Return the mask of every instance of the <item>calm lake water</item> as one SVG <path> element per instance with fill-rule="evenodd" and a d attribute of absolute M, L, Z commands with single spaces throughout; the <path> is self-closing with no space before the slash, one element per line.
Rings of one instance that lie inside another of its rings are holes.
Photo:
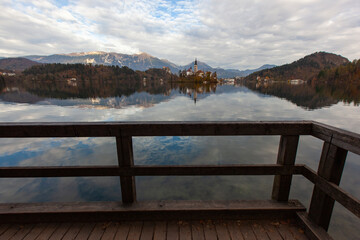
<path fill-rule="evenodd" d="M 331 95 L 331 91 L 319 91 L 307 85 L 298 85 L 278 84 L 271 86 L 250 84 L 246 86 L 238 84 L 220 85 L 183 85 L 158 82 L 142 82 L 121 92 L 117 91 L 109 84 L 95 88 L 72 82 L 62 82 L 55 85 L 34 82 L 23 84 L 8 82 L 0 86 L 0 122 L 59 122 L 78 121 L 82 122 L 105 121 L 243 121 L 266 120 L 314 120 L 351 131 L 360 133 L 360 109 L 358 102 Z M 135 164 L 179 165 L 186 164 L 236 164 L 275 163 L 280 136 L 202 137 L 178 137 L 137 137 L 133 139 Z M 115 140 L 111 138 L 52 138 L 50 139 L 0 139 L 0 166 L 117 165 Z M 139 200 L 176 199 L 271 199 L 273 176 L 240 176 L 210 177 L 136 177 L 137 195 Z M 121 201 L 119 179 L 115 177 L 106 177 L 80 178 L 0 179 L 0 202 L 86 201 Z M 330 232 L 336 239 L 357 239 L 360 234 L 360 221 L 340 205 L 336 204 L 331 223 Z M 316 170 L 323 142 L 310 136 L 301 136 L 299 145 L 296 162 L 306 164 Z M 349 152 L 341 184 L 344 189 L 360 199 L 359 183 L 360 157 Z M 303 176 L 294 176 L 290 197 L 301 200 L 305 206 L 309 206 L 313 186 Z"/>

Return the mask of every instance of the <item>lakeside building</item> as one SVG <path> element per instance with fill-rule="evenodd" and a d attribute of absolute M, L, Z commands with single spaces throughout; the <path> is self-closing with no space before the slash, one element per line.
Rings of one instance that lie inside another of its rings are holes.
<path fill-rule="evenodd" d="M 166 72 L 166 73 L 171 74 L 171 71 L 169 67 L 163 66 L 163 70 L 167 71 Z"/>
<path fill-rule="evenodd" d="M 0 74 L 4 76 L 16 76 L 16 73 L 8 72 L 1 72 Z"/>

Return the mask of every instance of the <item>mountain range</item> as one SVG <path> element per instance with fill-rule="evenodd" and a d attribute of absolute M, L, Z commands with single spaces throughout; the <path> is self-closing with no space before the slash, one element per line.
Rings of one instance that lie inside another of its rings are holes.
<path fill-rule="evenodd" d="M 151 68 L 158 68 L 169 67 L 172 72 L 176 74 L 181 70 L 188 69 L 194 66 L 194 61 L 188 64 L 183 66 L 175 64 L 167 60 L 157 58 L 146 53 L 135 54 L 131 55 L 111 52 L 77 52 L 79 53 L 61 54 L 57 54 L 46 56 L 33 55 L 20 58 L 8 58 L 0 59 L 0 69 L 17 70 L 23 70 L 34 65 L 41 63 L 67 63 L 71 64 L 78 63 L 98 65 L 107 65 L 126 66 L 134 70 L 146 71 Z M 241 71 L 236 69 L 232 69 L 214 68 L 203 62 L 198 61 L 198 70 L 217 72 L 217 76 L 221 78 L 246 77 L 245 80 L 256 80 L 258 77 L 263 78 L 267 77 L 271 79 L 282 80 L 296 79 L 309 80 L 318 74 L 322 69 L 335 67 L 349 62 L 349 60 L 339 55 L 325 52 L 316 52 L 291 63 L 279 66 L 271 65 L 264 65 L 256 69 L 250 69 Z"/>
<path fill-rule="evenodd" d="M 66 54 L 56 54 L 45 56 L 36 55 L 24 56 L 25 58 L 38 63 L 68 63 L 72 64 L 74 63 L 111 65 L 126 66 L 134 70 L 144 71 L 151 68 L 158 68 L 169 67 L 172 72 L 177 74 L 180 70 L 187 69 L 194 66 L 194 62 L 188 64 L 184 66 L 175 64 L 165 59 L 160 59 L 145 53 L 135 54 L 131 55 L 118 53 L 97 51 L 98 52 L 82 52 Z M 206 71 L 217 72 L 217 76 L 221 78 L 243 77 L 253 72 L 268 68 L 274 67 L 276 65 L 264 65 L 256 69 L 249 69 L 241 71 L 236 69 L 232 69 L 214 68 L 203 62 L 198 61 L 198 69 Z M 0 68 L 7 69 L 0 64 Z M 1 59 L 4 61 L 7 59 Z M 20 65 L 19 67 L 23 69 Z"/>

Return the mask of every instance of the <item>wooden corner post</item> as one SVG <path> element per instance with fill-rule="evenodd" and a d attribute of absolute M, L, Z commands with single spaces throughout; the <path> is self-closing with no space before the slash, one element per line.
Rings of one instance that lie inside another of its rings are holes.
<path fill-rule="evenodd" d="M 282 135 L 280 139 L 278 154 L 277 160 L 277 164 L 291 166 L 293 166 L 295 162 L 297 150 L 299 139 L 299 135 L 291 136 L 286 136 Z M 272 200 L 283 201 L 288 201 L 289 197 L 290 190 L 292 178 L 292 175 L 276 175 L 274 179 L 272 195 Z"/>
<path fill-rule="evenodd" d="M 117 136 L 116 138 L 117 152 L 119 167 L 119 168 L 124 167 L 130 167 L 134 165 L 133 153 L 132 138 L 131 136 Z M 121 189 L 122 195 L 122 202 L 125 203 L 132 203 L 136 201 L 136 196 L 135 177 L 133 176 L 120 176 Z"/>
<path fill-rule="evenodd" d="M 320 161 L 318 169 L 318 175 L 326 180 L 335 184 L 339 185 L 345 162 L 348 151 L 344 149 L 331 144 L 331 139 L 330 142 L 324 142 Z M 330 197 L 326 194 L 315 184 L 310 205 L 309 212 L 309 216 L 316 224 L 320 226 L 326 230 L 328 230 L 329 225 L 334 205 L 335 200 Z"/>

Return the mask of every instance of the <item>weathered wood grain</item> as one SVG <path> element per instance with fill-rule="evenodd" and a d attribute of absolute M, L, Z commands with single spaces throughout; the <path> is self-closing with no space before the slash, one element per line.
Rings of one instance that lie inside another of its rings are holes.
<path fill-rule="evenodd" d="M 218 240 L 231 240 L 231 238 L 227 228 L 227 222 L 222 220 L 219 220 L 214 223 L 215 224 L 215 228 L 218 236 Z"/>
<path fill-rule="evenodd" d="M 198 221 L 192 221 L 191 223 L 192 239 L 195 240 L 205 240 L 204 231 L 204 227 L 203 225 L 204 221 L 202 220 Z"/>
<path fill-rule="evenodd" d="M 40 234 L 36 239 L 37 240 L 48 240 L 52 235 L 58 227 L 60 225 L 57 223 L 51 223 L 47 225 L 47 226 Z"/>
<path fill-rule="evenodd" d="M 62 223 L 60 224 L 59 225 L 59 226 L 51 236 L 49 239 L 50 240 L 61 240 L 66 233 L 69 229 L 71 227 L 71 223 Z"/>
<path fill-rule="evenodd" d="M 163 221 L 159 222 L 155 222 L 154 237 L 154 239 L 163 240 L 167 239 L 166 238 L 167 223 Z"/>
<path fill-rule="evenodd" d="M 79 232 L 76 237 L 78 239 L 88 239 L 93 230 L 95 226 L 95 223 L 89 222 L 91 223 L 86 222 L 81 228 Z"/>
<path fill-rule="evenodd" d="M 296 174 L 301 174 L 303 165 L 286 166 L 275 164 L 240 165 L 204 165 L 160 166 L 130 166 L 125 167 L 109 166 L 61 166 L 53 167 L 49 166 L 37 167 L 0 167 L 0 177 L 4 178 L 49 177 L 66 177 L 89 176 L 123 176 L 127 177 L 132 176 L 194 176 L 217 175 L 272 175 L 279 174 L 283 175 Z"/>
<path fill-rule="evenodd" d="M 251 221 L 243 221 L 242 224 L 239 225 L 239 227 L 244 239 L 247 240 L 257 240 L 254 232 L 251 225 Z"/>
<path fill-rule="evenodd" d="M 139 240 L 140 238 L 141 233 L 142 229 L 143 223 L 142 221 L 138 221 L 134 222 L 130 222 L 130 227 L 129 232 L 127 238 L 127 240 Z"/>
<path fill-rule="evenodd" d="M 147 222 L 144 222 L 141 235 L 140 240 L 153 240 L 154 234 L 155 223 L 151 221 L 151 222 L 149 221 L 145 221 Z"/>
<path fill-rule="evenodd" d="M 119 227 L 119 223 L 117 222 L 107 222 L 109 223 L 105 223 L 104 226 L 105 230 L 103 236 L 102 234 L 101 240 L 111 240 L 115 239 L 115 236 L 117 232 Z"/>
<path fill-rule="evenodd" d="M 282 165 L 289 166 L 293 166 L 295 162 L 297 149 L 299 140 L 299 136 L 281 136 L 280 140 L 277 160 L 277 164 Z M 279 201 L 288 201 L 289 197 L 290 190 L 292 178 L 291 173 L 286 175 L 275 175 L 274 180 L 272 194 L 272 199 Z"/>
<path fill-rule="evenodd" d="M 229 220 L 228 222 L 227 220 L 227 225 L 231 239 L 244 240 L 243 236 L 240 230 L 239 226 L 241 223 L 241 221 L 240 220 L 234 221 Z"/>
<path fill-rule="evenodd" d="M 357 154 L 360 155 L 360 134 L 355 133 L 334 127 L 324 124 L 317 122 L 313 122 L 312 131 L 311 135 L 328 142 L 330 142 L 334 145 Z"/>
<path fill-rule="evenodd" d="M 332 144 L 328 142 L 324 142 L 323 149 L 318 169 L 318 175 L 326 180 L 338 185 L 340 181 L 344 166 L 347 153 L 347 151 Z M 325 193 L 315 184 L 310 205 L 309 212 L 309 217 L 313 219 L 315 223 L 327 230 L 329 226 L 330 221 L 334 205 L 334 199 L 329 196 Z"/>
<path fill-rule="evenodd" d="M 90 235 L 87 239 L 90 240 L 97 240 L 101 239 L 105 231 L 106 227 L 105 228 L 106 224 L 107 223 L 97 223 L 94 227 Z"/>
<path fill-rule="evenodd" d="M 267 232 L 267 234 L 271 240 L 283 240 L 283 239 L 280 234 L 278 230 L 280 223 L 279 221 L 261 221 L 262 226 L 264 227 Z"/>
<path fill-rule="evenodd" d="M 262 227 L 262 223 L 261 221 L 257 222 L 258 221 L 252 221 L 251 224 L 253 231 L 257 239 L 266 240 L 270 240 L 270 239 L 265 228 L 264 227 L 263 225 Z"/>
<path fill-rule="evenodd" d="M 179 239 L 182 240 L 192 240 L 191 226 L 189 222 L 185 221 L 178 221 L 179 229 Z"/>
<path fill-rule="evenodd" d="M 290 224 L 290 221 L 288 220 L 283 220 L 279 222 L 278 230 L 283 239 L 289 240 L 291 239 L 295 239 L 292 232 L 291 232 L 289 228 Z"/>
<path fill-rule="evenodd" d="M 78 234 L 83 226 L 84 226 L 84 223 L 73 223 L 70 227 L 69 229 L 63 237 L 62 240 L 71 240 L 75 239 Z"/>
<path fill-rule="evenodd" d="M 10 226 L 9 224 L 1 224 L 0 227 L 0 235 L 7 230 Z"/>
<path fill-rule="evenodd" d="M 86 221 L 95 220 L 99 221 L 122 220 L 146 220 L 175 219 L 179 218 L 188 219 L 215 218 L 241 218 L 258 216 L 259 218 L 272 217 L 283 215 L 291 215 L 298 211 L 304 211 L 305 209 L 298 201 L 280 202 L 264 200 L 264 201 L 255 200 L 247 201 L 161 201 L 137 202 L 130 205 L 124 204 L 117 202 L 94 202 L 62 203 L 30 203 L 0 204 L 0 221 L 8 223 L 10 222 L 61 221 Z"/>
<path fill-rule="evenodd" d="M 291 223 L 289 226 L 289 230 L 290 230 L 294 237 L 294 239 L 299 240 L 306 240 L 308 239 L 305 234 L 304 229 L 299 226 L 298 227 L 295 223 Z"/>
<path fill-rule="evenodd" d="M 130 228 L 130 224 L 127 222 L 122 222 L 119 227 L 114 238 L 115 239 L 127 239 L 127 237 L 129 233 Z"/>
<path fill-rule="evenodd" d="M 125 136 L 116 137 L 117 152 L 119 168 L 124 167 L 132 167 L 134 164 L 133 153 L 132 138 L 131 136 L 123 137 Z M 132 203 L 136 201 L 136 191 L 135 180 L 134 176 L 120 176 L 121 189 L 122 197 L 122 201 L 125 203 Z"/>
<path fill-rule="evenodd" d="M 208 220 L 207 219 L 204 223 L 204 235 L 206 240 L 215 240 L 219 239 L 217 238 L 217 234 L 215 226 L 213 222 L 214 221 Z"/>
<path fill-rule="evenodd" d="M 20 225 L 20 230 L 14 235 L 10 238 L 7 239 L 11 240 L 14 240 L 26 238 L 24 237 L 32 230 L 35 225 L 36 224 L 26 224 L 24 225 Z M 0 238 L 1 239 L 2 239 L 1 235 Z"/>
<path fill-rule="evenodd" d="M 167 239 L 178 240 L 179 238 L 179 228 L 178 221 L 171 221 L 167 223 Z"/>
<path fill-rule="evenodd" d="M 333 240 L 333 239 L 325 230 L 310 219 L 307 213 L 305 212 L 298 212 L 297 215 L 301 226 L 304 228 L 305 234 L 309 239 L 314 240 Z"/>
<path fill-rule="evenodd" d="M 13 225 L 10 227 L 4 232 L 0 235 L 0 239 L 6 239 L 6 240 L 11 238 L 12 237 L 19 231 L 20 231 L 20 226 L 18 225 Z"/>
<path fill-rule="evenodd" d="M 269 121 L 237 122 L 147 122 L 98 122 L 94 123 L 74 122 L 38 122 L 16 123 L 11 122 L 0 123 L 0 138 L 33 137 L 96 137 L 117 136 L 120 131 L 123 136 L 203 136 L 248 135 L 311 135 L 313 122 L 309 121 L 293 121 L 273 122 Z"/>
<path fill-rule="evenodd" d="M 36 233 L 28 237 L 27 240 L 54 239 L 94 239 L 111 240 L 115 239 L 134 240 L 145 240 L 149 239 L 154 240 L 176 239 L 207 240 L 223 240 L 227 239 L 236 240 L 272 240 L 295 239 L 303 240 L 307 239 L 303 232 L 298 232 L 299 226 L 295 225 L 295 218 L 288 224 L 281 223 L 270 220 L 261 220 L 257 221 L 249 220 L 217 220 L 185 221 L 181 220 L 160 222 L 148 221 L 92 222 L 69 224 L 56 223 L 46 224 L 42 223 L 23 225 L 13 224 L 4 232 L 8 235 L 0 235 L 0 239 L 13 239 L 23 239 L 32 229 L 36 229 Z M 266 226 L 271 226 L 275 228 L 275 223 L 277 223 L 276 227 L 282 227 L 281 231 L 285 232 L 284 237 L 277 238 L 280 234 L 274 236 Z M 325 232 L 325 237 L 329 236 L 321 227 L 319 231 Z M 155 229 L 158 225 L 158 231 Z M 200 233 L 194 235 L 194 232 Z M 65 235 L 64 228 L 67 232 Z"/>
<path fill-rule="evenodd" d="M 303 176 L 304 176 L 310 181 L 316 184 L 316 186 L 329 196 L 338 202 L 346 208 L 355 215 L 360 218 L 360 200 L 345 191 L 337 185 L 328 181 L 321 177 L 317 175 L 317 173 L 308 167 L 304 165 L 303 172 Z"/>
<path fill-rule="evenodd" d="M 41 233 L 42 232 L 46 229 L 49 224 L 47 223 L 40 223 L 42 224 L 38 224 L 33 227 L 35 228 L 32 228 L 30 232 L 22 239 L 24 240 L 33 240 L 37 238 Z"/>

